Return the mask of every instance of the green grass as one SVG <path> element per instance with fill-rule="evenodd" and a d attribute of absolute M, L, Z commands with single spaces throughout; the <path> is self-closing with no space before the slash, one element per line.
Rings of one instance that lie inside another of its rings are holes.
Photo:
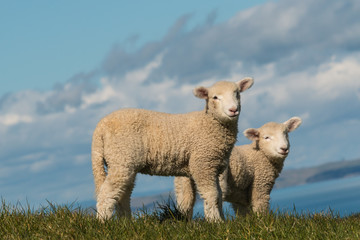
<path fill-rule="evenodd" d="M 209 223 L 199 217 L 192 221 L 176 220 L 176 216 L 170 211 L 166 211 L 166 205 L 160 205 L 157 211 L 150 213 L 143 212 L 135 213 L 133 219 L 113 218 L 103 223 L 96 219 L 92 210 L 77 208 L 73 206 L 57 206 L 52 204 L 40 210 L 34 210 L 29 207 L 24 207 L 19 205 L 13 206 L 2 201 L 0 208 L 0 239 L 360 239 L 360 214 L 342 218 L 332 213 L 316 214 L 273 213 L 262 215 L 251 214 L 246 217 L 233 219 L 228 215 L 229 220 L 221 223 Z"/>

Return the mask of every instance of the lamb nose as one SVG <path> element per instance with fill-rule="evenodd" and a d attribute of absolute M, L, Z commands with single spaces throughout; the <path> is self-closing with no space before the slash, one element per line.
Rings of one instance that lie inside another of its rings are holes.
<path fill-rule="evenodd" d="M 281 147 L 279 148 L 285 152 L 289 151 L 288 150 L 288 147 Z"/>
<path fill-rule="evenodd" d="M 238 108 L 237 110 L 237 107 L 232 107 L 228 110 L 231 112 L 237 112 Z"/>

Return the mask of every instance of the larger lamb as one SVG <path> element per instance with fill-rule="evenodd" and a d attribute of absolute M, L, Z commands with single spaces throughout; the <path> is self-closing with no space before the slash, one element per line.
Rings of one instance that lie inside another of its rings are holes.
<path fill-rule="evenodd" d="M 250 211 L 257 212 L 266 212 L 269 208 L 270 195 L 276 179 L 282 171 L 284 161 L 288 155 L 290 146 L 288 133 L 294 131 L 302 122 L 299 117 L 293 117 L 283 123 L 268 122 L 258 129 L 251 128 L 244 131 L 244 135 L 253 142 L 250 144 L 234 147 L 230 158 L 229 167 L 220 176 L 220 184 L 222 191 L 224 201 L 230 202 L 234 210 L 237 214 L 244 215 Z M 191 178 L 185 177 L 175 177 L 175 188 L 176 198 L 179 210 L 189 219 L 191 219 L 196 198 L 196 191 L 197 185 Z"/>
<path fill-rule="evenodd" d="M 93 134 L 92 151 L 92 165 L 96 191 L 97 203 L 97 217 L 103 220 L 111 217 L 115 208 L 120 216 L 131 216 L 130 199 L 137 173 L 165 176 L 185 176 L 193 179 L 201 196 L 204 200 L 204 208 L 205 218 L 210 221 L 219 221 L 223 219 L 221 192 L 219 184 L 219 176 L 227 167 L 231 151 L 234 145 L 238 131 L 238 119 L 240 112 L 240 93 L 251 87 L 253 83 L 253 78 L 246 78 L 237 82 L 219 81 L 209 88 L 203 87 L 196 87 L 193 92 L 196 97 L 206 100 L 206 106 L 203 111 L 192 112 L 184 114 L 169 114 L 140 109 L 123 109 L 112 113 L 100 120 Z"/>

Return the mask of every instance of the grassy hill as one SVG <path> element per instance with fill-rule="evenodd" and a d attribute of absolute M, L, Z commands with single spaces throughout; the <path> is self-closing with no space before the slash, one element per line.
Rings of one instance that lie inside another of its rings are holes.
<path fill-rule="evenodd" d="M 159 219 L 159 212 L 150 214 L 144 213 L 138 215 L 131 219 L 113 218 L 103 223 L 96 219 L 93 213 L 86 210 L 51 205 L 41 210 L 33 211 L 8 205 L 3 202 L 0 206 L 0 239 L 360 239 L 360 215 L 354 215 L 344 218 L 328 214 L 301 215 L 289 213 L 273 213 L 262 215 L 251 214 L 245 217 L 233 219 L 229 217 L 225 222 L 215 223 L 209 223 L 200 218 L 189 222 L 170 218 L 166 220 Z"/>
<path fill-rule="evenodd" d="M 153 211 L 135 211 L 132 219 L 113 218 L 102 223 L 96 219 L 94 208 L 85 208 L 82 204 L 77 208 L 70 206 L 58 206 L 51 204 L 43 209 L 35 210 L 29 207 L 13 206 L 4 202 L 0 203 L 0 239 L 360 239 L 360 214 L 344 217 L 331 213 L 301 214 L 294 212 L 272 212 L 268 214 L 260 215 L 251 214 L 245 217 L 237 218 L 227 215 L 227 221 L 219 223 L 209 223 L 199 216 L 192 221 L 177 220 L 166 205 L 155 205 L 154 201 L 162 203 L 169 198 L 169 192 L 164 194 L 141 198 L 132 199 L 132 205 L 139 209 L 143 206 L 158 207 Z M 277 187 L 283 187 L 352 176 L 360 174 L 360 158 L 359 160 L 336 162 L 310 168 L 284 171 L 277 182 Z M 162 217 L 165 210 L 167 212 L 168 218 Z"/>

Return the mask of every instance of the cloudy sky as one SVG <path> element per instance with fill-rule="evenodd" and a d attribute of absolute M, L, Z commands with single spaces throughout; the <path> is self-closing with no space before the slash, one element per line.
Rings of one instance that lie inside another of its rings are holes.
<path fill-rule="evenodd" d="M 250 1 L 203 1 L 170 2 L 166 1 L 143 2 L 141 6 L 133 1 L 107 1 L 106 5 L 93 1 L 66 1 L 58 2 L 38 1 L 16 2 L 4 1 L 0 3 L 0 82 L 0 196 L 8 202 L 27 201 L 32 204 L 44 203 L 48 200 L 60 203 L 89 200 L 93 198 L 93 185 L 90 154 L 91 136 L 97 122 L 105 115 L 117 109 L 127 107 L 143 108 L 172 113 L 202 110 L 204 102 L 192 96 L 192 89 L 199 85 L 209 86 L 219 80 L 235 81 L 247 76 L 255 77 L 255 85 L 242 95 L 242 109 L 239 125 L 240 132 L 249 127 L 258 127 L 269 121 L 282 122 L 293 116 L 300 116 L 304 122 L 290 137 L 292 148 L 285 165 L 286 169 L 318 165 L 327 162 L 360 158 L 359 136 L 360 130 L 360 2 L 355 0 L 342 1 L 330 0 L 308 0 Z M 141 196 L 171 190 L 172 178 L 141 176 L 137 180 L 134 196 Z M 237 145 L 250 143 L 240 133 Z"/>

